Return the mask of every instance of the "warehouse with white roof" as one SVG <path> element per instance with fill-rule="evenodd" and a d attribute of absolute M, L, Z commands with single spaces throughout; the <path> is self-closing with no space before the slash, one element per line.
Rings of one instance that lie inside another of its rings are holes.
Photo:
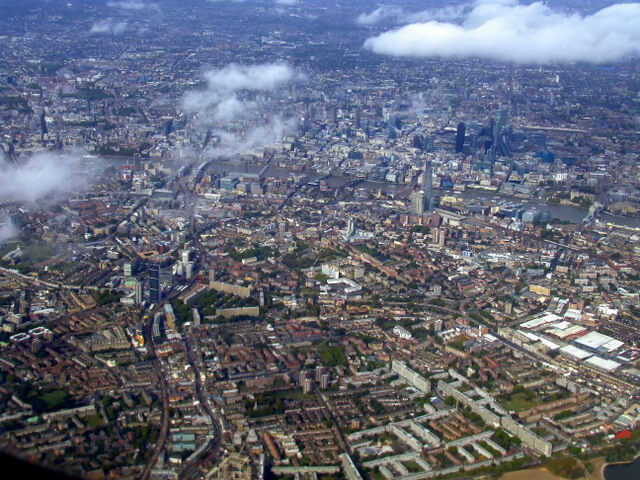
<path fill-rule="evenodd" d="M 556 322 L 562 319 L 562 318 L 552 313 L 546 312 L 540 316 L 532 319 L 528 321 L 521 324 L 520 325 L 521 328 L 529 329 L 533 329 L 546 324 Z"/>
<path fill-rule="evenodd" d="M 588 349 L 594 351 L 598 350 L 599 348 L 615 339 L 612 337 L 593 331 L 581 337 L 576 339 L 574 342 L 577 346 Z"/>
<path fill-rule="evenodd" d="M 573 345 L 567 345 L 559 349 L 561 353 L 571 358 L 578 360 L 584 360 L 592 356 L 592 353 L 582 349 L 578 348 Z"/>
<path fill-rule="evenodd" d="M 597 356 L 594 355 L 589 358 L 585 360 L 585 363 L 605 372 L 610 373 L 618 369 L 621 365 L 620 363 Z"/>

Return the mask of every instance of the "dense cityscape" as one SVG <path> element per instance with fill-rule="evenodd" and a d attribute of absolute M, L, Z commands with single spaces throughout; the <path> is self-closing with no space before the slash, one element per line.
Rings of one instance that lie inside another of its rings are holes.
<path fill-rule="evenodd" d="M 538 50 L 518 59 L 508 44 L 492 54 L 417 54 L 403 47 L 401 33 L 416 26 L 466 25 L 489 6 L 504 15 L 536 10 L 546 22 L 597 22 L 612 2 L 552 2 L 525 7 L 514 1 L 436 2 L 403 1 L 387 6 L 366 1 L 278 0 L 0 1 L 0 451 L 76 478 L 207 479 L 578 478 L 615 480 L 606 464 L 634 461 L 640 450 L 640 44 L 637 32 L 623 53 L 608 49 L 583 56 L 558 48 L 546 58 Z M 615 5 L 636 31 L 640 4 Z"/>

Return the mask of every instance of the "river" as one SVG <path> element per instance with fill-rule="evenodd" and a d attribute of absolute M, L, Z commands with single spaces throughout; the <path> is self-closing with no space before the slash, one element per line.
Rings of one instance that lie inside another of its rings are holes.
<path fill-rule="evenodd" d="M 465 190 L 454 194 L 466 200 L 487 201 L 494 201 L 502 199 L 516 203 L 520 203 L 524 206 L 529 207 L 536 207 L 540 210 L 548 210 L 553 218 L 574 223 L 581 223 L 588 213 L 588 209 L 569 205 L 547 204 L 543 202 L 502 195 L 496 192 Z M 630 217 L 616 216 L 604 213 L 600 213 L 597 218 L 604 223 L 609 223 L 636 228 L 640 228 L 640 216 Z"/>
<path fill-rule="evenodd" d="M 634 462 L 609 465 L 604 468 L 604 476 L 605 480 L 625 480 L 640 479 L 640 456 L 633 461 Z"/>
<path fill-rule="evenodd" d="M 479 201 L 477 202 L 504 200 L 515 202 L 527 207 L 536 207 L 541 210 L 548 210 L 553 218 L 574 223 L 581 223 L 588 213 L 588 209 L 566 205 L 548 204 L 539 201 L 522 199 L 515 197 L 504 196 L 496 192 L 467 190 L 463 192 L 442 191 L 435 188 L 436 193 L 457 196 L 467 201 Z M 258 174 L 263 167 L 259 165 L 229 162 L 211 162 L 210 168 L 217 171 Z M 601 213 L 597 216 L 601 222 L 631 227 L 640 228 L 640 217 L 629 217 L 617 216 Z M 362 181 L 358 186 L 370 190 L 381 190 L 386 193 L 392 193 L 404 186 L 383 182 Z M 293 173 L 299 173 L 308 175 L 310 180 L 315 180 L 323 176 L 306 172 L 295 172 L 286 168 L 270 167 L 265 171 L 265 176 L 278 177 L 285 177 Z M 333 188 L 338 188 L 354 179 L 345 177 L 331 175 L 326 182 Z"/>
<path fill-rule="evenodd" d="M 552 204 L 546 204 L 539 201 L 522 199 L 515 197 L 505 196 L 496 192 L 477 190 L 467 190 L 462 192 L 445 191 L 435 188 L 436 194 L 457 196 L 467 201 L 483 202 L 487 201 L 492 202 L 503 200 L 521 204 L 527 207 L 536 207 L 540 210 L 548 210 L 553 218 L 574 223 L 581 223 L 588 213 L 587 209 L 573 206 Z M 258 174 L 264 166 L 253 164 L 248 164 L 244 162 L 212 161 L 208 168 L 218 172 L 225 171 L 229 173 L 245 173 Z M 598 215 L 598 219 L 603 222 L 640 229 L 640 216 L 631 217 L 616 216 L 602 213 Z M 408 186 L 382 182 L 373 182 L 364 180 L 358 186 L 367 190 L 380 190 L 385 193 L 393 193 L 402 188 L 408 188 Z M 269 166 L 264 174 L 268 177 L 286 177 L 293 173 L 306 174 L 310 180 L 316 180 L 324 176 L 307 172 L 298 172 L 285 168 Z M 354 179 L 352 178 L 332 175 L 326 179 L 330 187 L 339 188 Z M 114 164 L 131 163 L 133 159 L 117 157 L 108 157 L 108 161 Z M 85 161 L 92 166 L 105 161 L 92 158 Z"/>

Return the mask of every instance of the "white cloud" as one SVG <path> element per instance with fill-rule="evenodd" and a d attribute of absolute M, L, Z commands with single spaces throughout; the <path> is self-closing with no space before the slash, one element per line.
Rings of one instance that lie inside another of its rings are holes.
<path fill-rule="evenodd" d="M 398 56 L 467 58 L 477 57 L 522 63 L 548 63 L 582 61 L 597 63 L 617 61 L 640 54 L 640 3 L 616 4 L 586 16 L 576 13 L 559 12 L 540 2 L 524 5 L 512 0 L 483 0 L 473 4 L 459 23 L 433 20 L 410 24 L 366 40 L 365 47 L 376 53 Z"/>
<path fill-rule="evenodd" d="M 18 235 L 19 233 L 18 229 L 12 223 L 10 218 L 6 217 L 0 219 L 0 242 L 14 237 Z"/>
<path fill-rule="evenodd" d="M 76 153 L 66 154 L 47 152 L 40 152 L 17 164 L 11 163 L 0 157 L 0 190 L 4 197 L 17 202 L 34 203 L 42 200 L 52 201 L 69 193 L 82 190 L 88 183 L 86 177 L 80 173 L 81 155 Z"/>
<path fill-rule="evenodd" d="M 112 8 L 116 8 L 126 10 L 131 10 L 138 11 L 143 10 L 148 8 L 156 10 L 159 9 L 158 4 L 149 2 L 144 2 L 140 0 L 122 0 L 120 1 L 111 1 L 107 2 L 107 6 Z"/>
<path fill-rule="evenodd" d="M 182 100 L 182 106 L 185 112 L 191 115 L 191 121 L 194 128 L 210 130 L 214 137 L 213 148 L 207 152 L 212 156 L 235 155 L 257 147 L 272 144 L 288 132 L 295 130 L 295 122 L 286 116 L 283 111 L 283 99 L 280 93 L 281 89 L 289 84 L 304 79 L 303 75 L 287 65 L 279 63 L 248 66 L 231 64 L 223 68 L 207 71 L 203 75 L 207 85 L 205 89 L 187 93 Z"/>
<path fill-rule="evenodd" d="M 272 63 L 252 66 L 245 66 L 234 64 L 229 65 L 223 69 L 210 71 L 204 74 L 210 89 L 223 93 L 245 89 L 255 91 L 273 91 L 285 84 L 292 82 L 301 77 L 296 71 L 287 65 L 282 63 Z"/>
<path fill-rule="evenodd" d="M 274 3 L 278 5 L 288 6 L 292 6 L 297 4 L 299 0 L 274 0 Z M 220 3 L 244 3 L 247 1 L 245 0 L 205 0 L 209 3 L 215 3 L 213 4 Z"/>
<path fill-rule="evenodd" d="M 241 115 L 243 110 L 251 110 L 252 103 L 245 100 L 239 101 L 235 93 L 241 90 L 256 92 L 262 91 L 267 92 L 276 90 L 286 84 L 299 80 L 303 77 L 285 64 L 265 64 L 253 66 L 243 66 L 235 64 L 231 64 L 224 68 L 207 71 L 203 76 L 207 83 L 207 89 L 199 91 L 191 92 L 185 95 L 182 102 L 184 110 L 190 113 L 201 113 L 205 112 L 216 121 L 228 121 Z"/>
<path fill-rule="evenodd" d="M 295 119 L 291 118 L 283 118 L 279 114 L 275 114 L 262 125 L 254 125 L 242 131 L 235 131 L 220 129 L 215 129 L 211 132 L 217 137 L 217 143 L 206 150 L 207 156 L 215 158 L 230 157 L 246 153 L 254 149 L 273 145 L 284 137 L 293 133 L 297 127 L 297 123 Z"/>
<path fill-rule="evenodd" d="M 235 95 L 222 100 L 214 107 L 213 118 L 218 122 L 224 123 L 232 121 L 236 119 L 244 118 L 250 108 L 250 104 L 248 102 L 239 100 Z"/>
<path fill-rule="evenodd" d="M 116 22 L 109 20 L 103 20 L 97 21 L 93 23 L 89 33 L 92 34 L 111 34 L 118 35 L 124 32 L 127 28 L 127 22 L 124 21 L 120 22 Z"/>
<path fill-rule="evenodd" d="M 386 20 L 390 20 L 394 21 L 405 13 L 401 7 L 393 7 L 383 6 L 378 8 L 372 12 L 368 14 L 361 14 L 356 20 L 358 24 L 363 25 L 374 25 L 382 22 Z"/>
<path fill-rule="evenodd" d="M 355 20 L 358 24 L 366 26 L 374 25 L 386 22 L 396 24 L 406 24 L 418 22 L 425 22 L 434 20 L 443 21 L 447 21 L 460 19 L 466 10 L 469 10 L 469 5 L 459 5 L 449 6 L 437 9 L 429 9 L 413 13 L 405 11 L 400 7 L 381 6 L 369 14 L 362 14 Z"/>

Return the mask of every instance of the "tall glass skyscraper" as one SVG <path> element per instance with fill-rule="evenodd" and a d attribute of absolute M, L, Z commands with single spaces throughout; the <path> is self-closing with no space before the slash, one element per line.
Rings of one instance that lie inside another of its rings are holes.
<path fill-rule="evenodd" d="M 424 211 L 427 212 L 431 211 L 433 208 L 433 175 L 431 161 L 429 160 L 425 160 L 425 163 L 422 181 L 423 185 L 424 197 Z"/>
<path fill-rule="evenodd" d="M 150 295 L 150 301 L 153 303 L 159 303 L 161 300 L 160 273 L 160 265 L 157 263 L 151 263 L 149 267 L 149 273 Z"/>

